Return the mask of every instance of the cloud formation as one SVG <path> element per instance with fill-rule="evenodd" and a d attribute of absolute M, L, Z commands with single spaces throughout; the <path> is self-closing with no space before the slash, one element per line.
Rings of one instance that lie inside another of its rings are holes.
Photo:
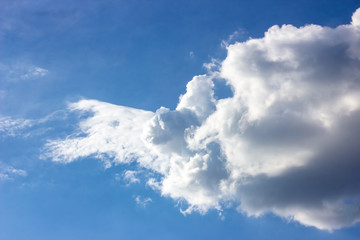
<path fill-rule="evenodd" d="M 17 169 L 12 166 L 5 165 L 1 163 L 0 164 L 0 181 L 3 180 L 12 180 L 16 177 L 20 176 L 24 177 L 28 174 L 27 173 L 26 171 L 21 169 Z"/>
<path fill-rule="evenodd" d="M 133 170 L 127 170 L 123 172 L 123 178 L 126 183 L 127 186 L 130 186 L 131 184 L 140 183 L 140 179 L 137 176 L 138 172 Z"/>
<path fill-rule="evenodd" d="M 353 14 L 351 23 L 333 28 L 311 25 L 298 28 L 291 25 L 272 26 L 262 38 L 227 45 L 228 55 L 215 72 L 207 75 L 195 76 L 187 85 L 186 93 L 181 96 L 175 111 L 161 106 L 155 113 L 92 100 L 82 100 L 69 106 L 70 111 L 80 111 L 87 117 L 79 122 L 79 131 L 64 139 L 50 140 L 46 146 L 44 155 L 58 162 L 68 163 L 89 156 L 100 158 L 109 168 L 114 164 L 136 162 L 142 167 L 157 173 L 162 177 L 158 179 L 150 178 L 148 184 L 159 190 L 162 195 L 187 202 L 188 208 L 181 211 L 188 214 L 195 210 L 205 214 L 209 209 L 221 209 L 229 203 L 236 204 L 239 211 L 250 216 L 259 216 L 271 212 L 279 216 L 321 229 L 332 230 L 352 225 L 360 221 L 360 25 L 360 8 Z M 224 79 L 233 92 L 233 96 L 218 100 L 214 95 L 214 78 Z"/>
<path fill-rule="evenodd" d="M 135 200 L 136 204 L 144 208 L 150 203 L 152 202 L 152 199 L 148 197 L 146 198 L 142 198 L 141 196 L 137 195 L 135 198 Z"/>
<path fill-rule="evenodd" d="M 4 135 L 12 136 L 16 136 L 17 135 L 25 129 L 33 126 L 34 124 L 34 120 L 22 119 L 16 119 L 9 117 L 0 117 L 0 132 Z"/>
<path fill-rule="evenodd" d="M 49 70 L 36 66 L 23 63 L 11 64 L 13 65 L 5 64 L 1 62 L 0 63 L 0 75 L 2 79 L 7 81 L 10 82 L 15 82 L 33 80 L 39 79 L 48 75 L 49 71 Z"/>

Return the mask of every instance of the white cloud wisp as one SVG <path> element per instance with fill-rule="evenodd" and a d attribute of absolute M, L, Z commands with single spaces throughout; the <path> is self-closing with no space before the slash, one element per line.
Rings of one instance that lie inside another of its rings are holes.
<path fill-rule="evenodd" d="M 16 64 L 5 64 L 1 62 L 0 63 L 0 75 L 2 79 L 8 82 L 16 82 L 33 80 L 40 79 L 44 77 L 49 74 L 49 70 L 42 68 L 38 66 L 31 65 L 24 63 L 20 62 Z"/>
<path fill-rule="evenodd" d="M 196 76 L 187 85 L 186 93 L 180 97 L 177 108 L 173 110 L 162 107 L 154 113 L 92 100 L 83 100 L 69 105 L 72 111 L 91 112 L 91 116 L 80 122 L 79 132 L 64 139 L 52 140 L 46 145 L 45 155 L 58 162 L 68 163 L 80 158 L 92 156 L 102 159 L 110 168 L 114 164 L 136 162 L 142 167 L 158 173 L 162 178 L 155 180 L 151 177 L 151 185 L 160 190 L 161 194 L 177 200 L 185 200 L 189 206 L 184 212 L 198 211 L 204 213 L 213 208 L 220 210 L 230 202 L 237 205 L 239 211 L 251 216 L 258 216 L 270 212 L 282 217 L 295 220 L 305 225 L 327 230 L 331 230 L 353 225 L 360 220 L 360 23 L 360 8 L 353 15 L 351 24 L 343 25 L 333 28 L 311 25 L 298 28 L 291 25 L 272 26 L 262 38 L 235 43 L 227 46 L 228 55 L 215 74 Z M 217 100 L 214 94 L 214 76 L 224 79 L 234 92 L 232 97 Z"/>
<path fill-rule="evenodd" d="M 16 177 L 20 176 L 24 177 L 28 174 L 27 173 L 26 171 L 21 169 L 17 169 L 11 166 L 5 165 L 1 163 L 0 164 L 0 181 L 3 180 L 12 180 Z"/>

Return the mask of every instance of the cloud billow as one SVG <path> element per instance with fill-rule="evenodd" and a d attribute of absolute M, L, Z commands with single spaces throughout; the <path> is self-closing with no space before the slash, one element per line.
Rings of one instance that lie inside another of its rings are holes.
<path fill-rule="evenodd" d="M 343 25 L 333 28 L 311 25 L 298 28 L 291 25 L 272 26 L 262 38 L 239 42 L 227 46 L 228 55 L 219 65 L 218 70 L 207 75 L 195 76 L 187 85 L 186 93 L 182 95 L 175 111 L 161 107 L 155 113 L 92 100 L 82 100 L 70 105 L 70 110 L 94 113 L 79 124 L 79 131 L 65 139 L 51 140 L 46 146 L 44 155 L 56 161 L 67 163 L 83 157 L 94 156 L 101 159 L 110 167 L 114 164 L 136 162 L 142 167 L 158 173 L 162 177 L 156 181 L 149 179 L 149 185 L 154 186 L 164 195 L 177 200 L 185 200 L 188 206 L 184 213 L 195 211 L 205 213 L 210 209 L 222 209 L 230 202 L 236 204 L 239 211 L 250 216 L 259 216 L 269 212 L 321 229 L 331 230 L 353 225 L 360 220 L 360 15 L 360 8 L 353 15 L 351 24 Z M 214 95 L 214 78 L 223 78 L 233 91 L 233 96 L 218 100 Z"/>

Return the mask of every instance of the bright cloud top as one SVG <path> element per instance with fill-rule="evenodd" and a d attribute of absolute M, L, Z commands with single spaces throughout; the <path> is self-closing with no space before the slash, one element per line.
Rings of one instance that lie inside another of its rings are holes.
<path fill-rule="evenodd" d="M 258 216 L 271 212 L 283 217 L 295 220 L 305 225 L 330 230 L 352 225 L 360 220 L 360 23 L 360 8 L 353 15 L 351 24 L 340 26 L 334 29 L 313 24 L 298 28 L 291 25 L 272 26 L 261 39 L 252 39 L 227 46 L 228 53 L 226 58 L 219 66 L 217 71 L 207 75 L 195 76 L 187 85 L 186 93 L 180 97 L 177 108 L 173 110 L 162 107 L 154 113 L 92 100 L 82 100 L 70 105 L 69 110 L 91 115 L 80 122 L 79 131 L 65 139 L 51 140 L 46 146 L 45 156 L 51 157 L 54 161 L 68 163 L 80 158 L 92 156 L 102 159 L 108 168 L 114 164 L 136 162 L 142 167 L 158 173 L 161 177 L 156 180 L 150 178 L 148 184 L 160 190 L 162 195 L 187 202 L 189 207 L 184 212 L 198 211 L 204 213 L 213 208 L 220 210 L 229 203 L 236 204 L 239 211 L 251 216 Z M 224 79 L 233 91 L 233 97 L 218 100 L 214 95 L 214 78 Z"/>

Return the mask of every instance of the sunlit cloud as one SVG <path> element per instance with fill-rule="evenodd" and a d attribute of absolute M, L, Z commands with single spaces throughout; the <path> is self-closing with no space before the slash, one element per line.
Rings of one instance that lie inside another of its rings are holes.
<path fill-rule="evenodd" d="M 231 203 L 237 206 L 238 211 L 250 216 L 260 216 L 270 212 L 282 217 L 321 229 L 332 230 L 352 225 L 360 220 L 360 149 L 360 9 L 354 13 L 351 23 L 333 28 L 311 25 L 298 28 L 292 25 L 272 26 L 261 38 L 226 44 L 227 56 L 223 61 L 215 60 L 209 64 L 210 74 L 196 76 L 187 84 L 186 93 L 180 96 L 178 106 L 173 110 L 163 107 L 154 112 L 115 105 L 95 100 L 84 99 L 70 104 L 67 111 L 83 114 L 87 118 L 80 120 L 78 129 L 66 138 L 48 140 L 41 157 L 62 163 L 70 163 L 90 156 L 99 158 L 107 168 L 120 164 L 137 163 L 139 167 L 155 173 L 160 177 L 149 177 L 147 184 L 165 196 L 187 203 L 187 208 L 181 211 L 186 214 L 196 211 L 204 214 L 212 208 L 220 211 Z M 223 79 L 233 92 L 231 97 L 219 99 L 214 95 L 215 79 Z M 123 175 L 129 184 L 139 182 L 134 172 L 127 170 Z M 135 201 L 143 207 L 152 200 L 136 196 Z"/>

